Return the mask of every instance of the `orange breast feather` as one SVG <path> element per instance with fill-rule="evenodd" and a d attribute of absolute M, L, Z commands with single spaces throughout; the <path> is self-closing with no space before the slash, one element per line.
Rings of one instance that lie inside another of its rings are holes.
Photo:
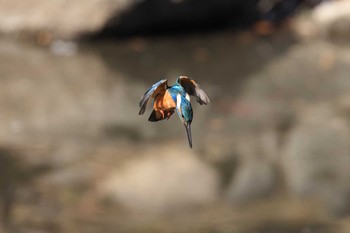
<path fill-rule="evenodd" d="M 168 91 L 167 90 L 164 94 L 160 94 L 156 99 L 154 103 L 154 109 L 158 109 L 165 110 L 172 109 L 176 107 L 176 103 L 174 101 L 172 97 Z"/>

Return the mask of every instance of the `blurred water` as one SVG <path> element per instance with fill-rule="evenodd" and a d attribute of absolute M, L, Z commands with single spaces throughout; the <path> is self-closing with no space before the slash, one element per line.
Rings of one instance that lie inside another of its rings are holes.
<path fill-rule="evenodd" d="M 292 149 L 285 160 L 283 149 L 291 131 L 298 126 L 299 117 L 312 105 L 329 103 L 325 99 L 333 98 L 338 101 L 348 86 L 344 73 L 348 49 L 334 62 L 339 50 L 326 43 L 318 42 L 313 45 L 299 45 L 289 33 L 281 32 L 270 38 L 258 38 L 248 32 L 235 33 L 225 32 L 189 36 L 125 39 L 75 43 L 58 41 L 48 48 L 2 39 L 0 43 L 0 140 L 4 153 L 0 154 L 2 176 L 5 183 L 1 181 L 4 227 L 7 231 L 42 232 L 263 232 L 339 232 L 326 216 L 346 212 L 348 187 L 344 184 L 349 176 L 348 172 L 338 173 L 328 170 L 328 159 L 318 175 L 333 173 L 333 178 L 326 177 L 326 184 L 342 177 L 343 181 L 336 188 L 342 189 L 336 197 L 339 208 L 326 196 L 306 195 L 306 199 L 300 198 L 305 186 L 293 183 L 295 167 L 285 168 L 285 164 L 295 159 Z M 176 115 L 166 122 L 151 123 L 147 121 L 150 110 L 143 116 L 137 116 L 139 97 L 155 82 L 166 77 L 172 84 L 178 75 L 186 75 L 197 80 L 213 101 L 208 107 L 194 104 L 193 140 L 194 150 L 188 148 L 184 130 Z M 337 76 L 340 86 L 331 84 L 320 73 Z M 348 143 L 344 141 L 344 152 L 339 152 L 340 160 L 347 164 Z M 343 122 L 334 117 L 336 135 Z M 319 203 L 319 199 L 329 204 L 329 210 Z M 318 186 L 329 190 L 322 179 Z M 8 200 L 5 189 L 10 191 L 12 197 Z M 309 178 L 300 170 L 301 179 Z M 339 153 L 330 147 L 330 153 Z M 323 60 L 314 60 L 321 55 Z M 311 177 L 306 186 L 313 182 Z M 339 131 L 342 136 L 348 132 Z M 11 166 L 11 173 L 5 170 Z M 308 192 L 314 194 L 312 187 Z M 315 77 L 306 80 L 306 76 Z"/>

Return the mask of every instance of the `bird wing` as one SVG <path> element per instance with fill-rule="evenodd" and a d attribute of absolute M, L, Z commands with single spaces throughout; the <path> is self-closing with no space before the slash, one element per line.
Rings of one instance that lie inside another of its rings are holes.
<path fill-rule="evenodd" d="M 185 76 L 180 76 L 177 81 L 185 90 L 189 95 L 195 96 L 198 103 L 201 104 L 201 105 L 210 103 L 210 100 L 207 94 L 200 88 L 199 84 L 194 81 L 194 80 L 189 78 Z"/>
<path fill-rule="evenodd" d="M 168 87 L 167 84 L 167 79 L 164 79 L 156 83 L 146 91 L 141 100 L 139 104 L 140 108 L 139 115 L 142 115 L 145 111 L 145 110 L 150 98 L 156 98 L 158 94 L 166 91 Z"/>

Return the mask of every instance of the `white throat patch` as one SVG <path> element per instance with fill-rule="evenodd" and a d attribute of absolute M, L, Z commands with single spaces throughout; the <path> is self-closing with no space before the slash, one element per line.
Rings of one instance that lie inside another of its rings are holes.
<path fill-rule="evenodd" d="M 181 103 L 181 95 L 179 94 L 177 94 L 177 109 L 181 110 L 180 109 Z"/>

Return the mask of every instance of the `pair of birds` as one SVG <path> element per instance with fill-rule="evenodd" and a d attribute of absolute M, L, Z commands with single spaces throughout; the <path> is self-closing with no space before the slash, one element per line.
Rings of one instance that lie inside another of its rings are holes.
<path fill-rule="evenodd" d="M 193 118 L 193 112 L 192 107 L 190 101 L 190 96 L 195 96 L 197 101 L 200 105 L 207 104 L 211 101 L 208 96 L 193 79 L 191 79 L 185 76 L 179 76 L 173 86 L 168 86 L 167 79 L 164 79 L 156 83 L 146 91 L 141 100 L 139 104 L 140 108 L 139 115 L 145 114 L 144 113 L 147 105 L 150 100 L 154 98 L 153 106 L 153 110 L 148 120 L 154 122 L 170 118 L 176 109 L 176 111 L 181 121 L 185 127 L 188 139 L 189 145 L 192 149 L 191 123 Z"/>

